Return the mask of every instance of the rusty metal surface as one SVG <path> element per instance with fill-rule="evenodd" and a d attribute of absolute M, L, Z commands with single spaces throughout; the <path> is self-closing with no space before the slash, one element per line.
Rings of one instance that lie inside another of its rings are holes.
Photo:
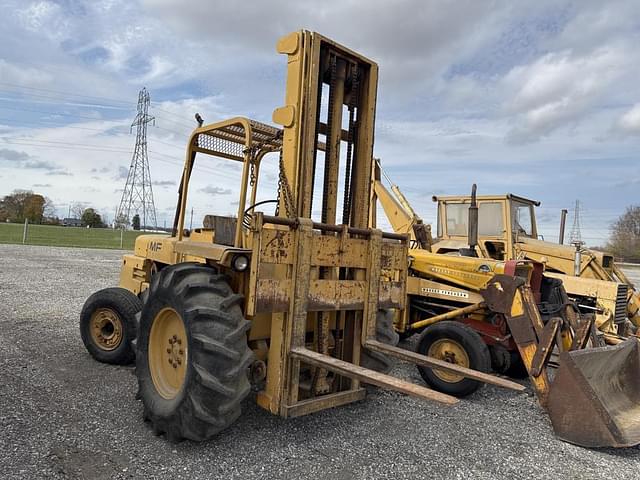
<path fill-rule="evenodd" d="M 255 300 L 255 313 L 278 312 L 283 312 L 288 311 L 289 307 L 290 297 L 291 281 L 288 279 L 277 280 L 271 279 L 262 279 L 257 281 Z"/>
<path fill-rule="evenodd" d="M 353 238 L 342 238 L 341 236 L 327 235 L 314 235 L 312 249 L 312 264 L 319 266 L 324 266 L 360 268 L 366 268 L 367 264 L 367 258 L 368 240 Z"/>
<path fill-rule="evenodd" d="M 496 274 L 489 282 L 485 288 L 480 290 L 480 292 L 488 306 L 491 310 L 498 313 L 509 314 L 511 310 L 514 294 L 519 287 L 525 284 L 525 280 L 520 278 L 501 274 Z"/>
<path fill-rule="evenodd" d="M 556 435 L 563 440 L 586 447 L 622 447 L 640 444 L 640 342 L 633 337 L 623 343 L 614 346 L 568 352 L 563 352 L 560 356 L 560 366 L 550 390 L 547 407 Z"/>
<path fill-rule="evenodd" d="M 383 242 L 381 246 L 381 269 L 402 269 L 406 267 L 407 263 L 407 259 L 406 250 L 402 244 L 387 242 Z"/>
<path fill-rule="evenodd" d="M 260 233 L 260 261 L 264 263 L 279 264 L 291 264 L 293 260 L 292 250 L 293 240 L 293 236 L 292 232 L 285 230 L 278 230 L 267 228 L 263 228 Z"/>
<path fill-rule="evenodd" d="M 538 376 L 543 368 L 546 368 L 547 363 L 553 349 L 553 344 L 556 339 L 556 336 L 562 323 L 562 320 L 558 318 L 552 318 L 545 326 L 540 337 L 538 344 L 531 366 L 531 375 Z"/>

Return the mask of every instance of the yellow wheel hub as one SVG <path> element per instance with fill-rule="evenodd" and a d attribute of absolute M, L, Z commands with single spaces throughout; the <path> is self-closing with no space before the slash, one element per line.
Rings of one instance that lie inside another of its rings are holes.
<path fill-rule="evenodd" d="M 150 371 L 155 388 L 162 397 L 170 400 L 176 397 L 181 390 L 186 376 L 188 355 L 187 336 L 183 321 L 179 314 L 173 308 L 163 308 L 156 316 L 152 324 L 149 338 L 148 359 Z"/>
<path fill-rule="evenodd" d="M 469 368 L 470 364 L 469 356 L 461 344 L 454 340 L 445 338 L 437 340 L 428 348 L 427 356 L 431 357 L 464 367 Z M 458 374 L 438 370 L 434 368 L 433 373 L 442 380 L 449 383 L 456 383 L 462 381 L 464 377 Z"/>
<path fill-rule="evenodd" d="M 113 310 L 109 308 L 99 308 L 92 313 L 90 321 L 90 334 L 93 342 L 103 350 L 107 351 L 111 351 L 117 348 L 121 343 L 123 336 L 123 324 L 119 315 Z"/>

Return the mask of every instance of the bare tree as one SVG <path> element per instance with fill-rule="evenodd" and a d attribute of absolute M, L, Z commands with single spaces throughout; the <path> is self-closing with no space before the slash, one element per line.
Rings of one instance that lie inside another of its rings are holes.
<path fill-rule="evenodd" d="M 611 231 L 611 239 L 609 248 L 616 256 L 628 261 L 640 262 L 640 206 L 629 206 L 626 210 L 613 225 Z"/>
<path fill-rule="evenodd" d="M 70 208 L 72 218 L 81 219 L 83 214 L 85 210 L 88 206 L 86 203 L 78 202 L 73 202 L 75 203 L 71 203 Z"/>

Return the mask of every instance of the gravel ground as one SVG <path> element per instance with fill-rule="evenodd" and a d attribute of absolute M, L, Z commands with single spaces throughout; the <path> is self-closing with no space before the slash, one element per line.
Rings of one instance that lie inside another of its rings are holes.
<path fill-rule="evenodd" d="M 301 418 L 285 420 L 259 409 L 250 398 L 246 403 L 243 417 L 225 433 L 208 442 L 171 444 L 154 434 L 142 420 L 140 402 L 135 400 L 136 381 L 133 369 L 109 366 L 93 362 L 83 347 L 78 333 L 78 316 L 84 300 L 95 290 L 117 284 L 120 252 L 85 249 L 0 245 L 0 473 L 1 478 L 326 478 L 344 479 L 387 478 L 596 478 L 637 479 L 640 474 L 640 449 L 588 450 L 555 440 L 548 418 L 538 406 L 531 392 L 520 394 L 487 386 L 455 407 L 444 407 L 373 388 L 365 401 Z M 419 383 L 416 367 L 400 364 L 393 373 Z"/>

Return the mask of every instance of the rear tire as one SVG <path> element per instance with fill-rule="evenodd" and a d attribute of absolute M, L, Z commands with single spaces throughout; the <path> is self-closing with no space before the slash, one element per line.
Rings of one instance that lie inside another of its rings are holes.
<path fill-rule="evenodd" d="M 428 327 L 421 333 L 416 350 L 419 353 L 485 373 L 489 373 L 491 368 L 491 357 L 487 346 L 478 333 L 468 326 L 462 323 L 454 321 L 441 321 Z M 426 383 L 434 389 L 444 393 L 460 397 L 468 396 L 484 384 L 478 381 L 473 380 L 454 374 L 418 365 L 418 370 Z"/>
<path fill-rule="evenodd" d="M 254 355 L 248 346 L 246 333 L 252 324 L 244 318 L 242 310 L 242 296 L 234 293 L 224 276 L 201 264 L 182 263 L 166 267 L 153 277 L 142 313 L 137 344 L 137 369 L 139 396 L 143 403 L 145 420 L 149 421 L 156 434 L 166 434 L 169 441 L 179 441 L 185 438 L 196 441 L 206 440 L 231 425 L 241 415 L 241 401 L 251 392 L 247 372 Z"/>
<path fill-rule="evenodd" d="M 142 303 L 135 294 L 123 288 L 116 287 L 103 289 L 93 294 L 86 300 L 80 315 L 80 332 L 82 340 L 87 350 L 95 360 L 104 363 L 122 365 L 131 364 L 136 356 L 131 343 L 135 338 L 137 330 L 136 315 L 142 308 Z"/>
<path fill-rule="evenodd" d="M 393 346 L 397 346 L 400 338 L 393 325 L 394 315 L 394 310 L 379 310 L 377 315 L 376 324 L 376 340 L 383 343 Z M 360 366 L 383 373 L 389 373 L 395 362 L 390 357 L 380 352 L 363 349 L 361 353 L 361 357 Z"/>

